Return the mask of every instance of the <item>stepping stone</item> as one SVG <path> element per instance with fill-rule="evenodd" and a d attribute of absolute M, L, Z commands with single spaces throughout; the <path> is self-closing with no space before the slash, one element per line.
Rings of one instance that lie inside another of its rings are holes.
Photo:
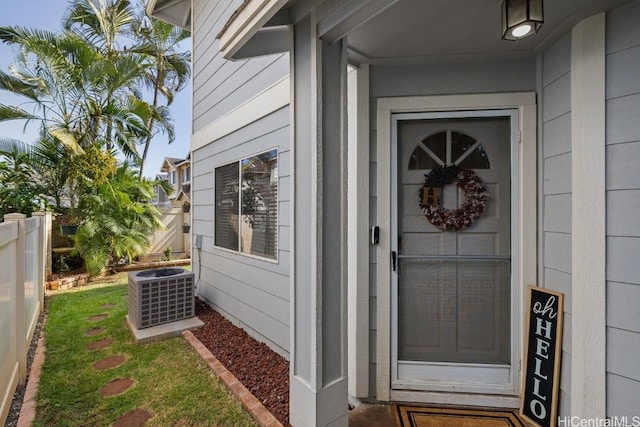
<path fill-rule="evenodd" d="M 103 313 L 104 314 L 100 314 L 89 317 L 88 319 L 90 322 L 94 322 L 106 319 L 108 316 L 107 314 Z"/>
<path fill-rule="evenodd" d="M 126 361 L 126 357 L 119 355 L 121 356 L 111 356 L 101 360 L 97 362 L 93 365 L 96 370 L 103 370 L 111 368 L 116 367 L 122 364 Z"/>
<path fill-rule="evenodd" d="M 102 388 L 100 392 L 101 396 L 104 397 L 117 395 L 124 392 L 134 384 L 134 380 L 131 378 L 120 378 L 112 381 Z"/>
<path fill-rule="evenodd" d="M 91 343 L 87 345 L 87 349 L 90 350 L 96 350 L 101 349 L 107 347 L 112 344 L 113 340 L 110 338 L 104 338 L 106 339 L 99 340 Z"/>
<path fill-rule="evenodd" d="M 131 411 L 125 414 L 117 420 L 113 425 L 113 427 L 139 427 L 144 425 L 152 416 L 150 412 L 144 409 L 139 408 Z"/>
<path fill-rule="evenodd" d="M 85 332 L 85 335 L 88 336 L 94 336 L 102 333 L 106 330 L 105 329 L 101 327 L 96 327 L 98 328 L 93 328 Z"/>

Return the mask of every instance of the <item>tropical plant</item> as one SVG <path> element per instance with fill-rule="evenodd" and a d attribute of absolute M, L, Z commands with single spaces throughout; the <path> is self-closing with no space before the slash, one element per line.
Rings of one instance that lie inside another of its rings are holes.
<path fill-rule="evenodd" d="M 132 36 L 137 42 L 130 50 L 143 56 L 147 62 L 148 66 L 145 70 L 145 84 L 152 94 L 151 106 L 154 114 L 148 124 L 149 132 L 144 140 L 140 171 L 141 177 L 152 138 L 159 132 L 167 133 L 170 143 L 174 140 L 175 134 L 168 106 L 173 102 L 175 94 L 186 87 L 190 76 L 190 52 L 180 52 L 179 43 L 191 36 L 188 31 L 148 16 L 145 7 L 140 7 L 141 12 L 131 24 Z M 161 94 L 166 99 L 167 105 L 160 105 L 160 98 Z"/>
<path fill-rule="evenodd" d="M 159 211 L 148 202 L 154 198 L 153 187 L 155 183 L 145 179 L 139 180 L 136 170 L 132 168 L 128 162 L 124 162 L 109 179 L 96 186 L 93 193 L 84 199 L 83 210 L 91 214 L 81 226 L 75 238 L 77 250 L 85 261 L 85 267 L 90 274 L 97 274 L 105 270 L 110 263 L 122 260 L 131 261 L 134 257 L 148 253 L 153 234 L 156 229 L 164 227 L 159 218 Z"/>
<path fill-rule="evenodd" d="M 17 212 L 29 215 L 33 212 L 44 208 L 46 204 L 43 188 L 40 184 L 36 172 L 31 165 L 32 149 L 20 141 L 0 138 L 0 221 L 5 214 Z"/>
<path fill-rule="evenodd" d="M 127 0 L 73 0 L 63 19 L 62 33 L 16 27 L 0 27 L 0 41 L 19 48 L 19 54 L 8 72 L 0 71 L 0 89 L 22 97 L 19 105 L 0 105 L 0 121 L 15 120 L 38 123 L 40 137 L 29 146 L 14 140 L 0 146 L 1 199 L 12 209 L 33 210 L 36 204 L 51 203 L 60 220 L 64 217 L 82 218 L 81 225 L 75 239 L 76 247 L 85 260 L 86 268 L 92 273 L 103 271 L 113 260 L 130 259 L 147 251 L 154 231 L 161 226 L 158 210 L 149 203 L 154 197 L 153 186 L 158 185 L 171 192 L 165 182 L 152 182 L 142 178 L 142 161 L 136 146 L 144 145 L 145 158 L 152 136 L 163 130 L 173 139 L 173 127 L 168 108 L 158 101 L 163 95 L 170 104 L 175 92 L 183 88 L 189 77 L 189 54 L 178 52 L 176 44 L 189 34 L 152 20 L 143 12 L 137 13 Z M 150 105 L 142 98 L 145 86 L 154 99 Z M 117 156 L 120 152 L 129 160 L 118 166 Z"/>
<path fill-rule="evenodd" d="M 129 56 L 140 56 L 144 65 L 142 73 L 137 76 L 151 92 L 150 112 L 145 123 L 148 132 L 139 141 L 144 146 L 142 156 L 139 160 L 141 177 L 152 138 L 160 132 L 167 134 L 170 142 L 174 141 L 175 135 L 172 118 L 168 108 L 177 92 L 183 89 L 187 85 L 190 75 L 190 53 L 179 51 L 179 43 L 191 36 L 188 31 L 148 16 L 145 5 L 140 3 L 135 11 L 128 0 L 73 0 L 63 20 L 65 30 L 72 32 L 99 50 L 107 58 L 119 58 Z M 160 95 L 167 99 L 167 106 L 160 104 Z M 130 42 L 129 48 L 124 44 Z"/>

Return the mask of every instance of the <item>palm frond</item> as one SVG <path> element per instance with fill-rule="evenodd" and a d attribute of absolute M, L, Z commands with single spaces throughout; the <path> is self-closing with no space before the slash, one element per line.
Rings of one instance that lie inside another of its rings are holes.
<path fill-rule="evenodd" d="M 32 83 L 0 71 L 0 90 L 5 90 L 14 94 L 23 96 L 35 101 L 39 100 L 38 99 L 37 90 L 37 85 Z"/>
<path fill-rule="evenodd" d="M 83 149 L 76 138 L 74 134 L 67 129 L 62 127 L 51 126 L 49 128 L 49 132 L 52 136 L 56 138 L 66 147 L 73 153 L 77 155 L 84 153 Z"/>
<path fill-rule="evenodd" d="M 31 155 L 32 151 L 32 147 L 28 144 L 22 141 L 16 139 L 8 138 L 4 138 L 0 137 L 0 156 L 6 153 L 13 153 L 17 155 Z"/>
<path fill-rule="evenodd" d="M 4 121 L 19 120 L 23 120 L 38 119 L 38 117 L 33 115 L 18 107 L 8 106 L 4 105 L 0 105 L 0 122 Z"/>

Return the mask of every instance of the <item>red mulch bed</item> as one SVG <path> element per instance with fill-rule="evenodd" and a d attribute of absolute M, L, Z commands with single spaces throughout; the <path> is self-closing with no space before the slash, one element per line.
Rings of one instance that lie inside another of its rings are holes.
<path fill-rule="evenodd" d="M 289 425 L 289 362 L 269 348 L 266 344 L 257 341 L 248 335 L 244 330 L 237 327 L 205 303 L 196 298 L 196 316 L 204 322 L 204 327 L 194 331 L 195 335 L 229 371 L 233 373 L 244 386 L 285 426 Z"/>

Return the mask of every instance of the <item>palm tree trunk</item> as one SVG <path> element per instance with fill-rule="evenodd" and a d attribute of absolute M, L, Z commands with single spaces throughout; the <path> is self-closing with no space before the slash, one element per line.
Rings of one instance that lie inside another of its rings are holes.
<path fill-rule="evenodd" d="M 148 131 L 148 135 L 146 139 L 142 157 L 141 160 L 139 178 L 142 179 L 143 175 L 143 171 L 148 152 L 153 134 L 153 128 L 155 124 L 155 120 L 152 114 L 149 122 Z M 152 106 L 154 113 L 157 107 L 159 91 L 159 76 L 156 76 L 154 87 L 154 94 Z"/>

